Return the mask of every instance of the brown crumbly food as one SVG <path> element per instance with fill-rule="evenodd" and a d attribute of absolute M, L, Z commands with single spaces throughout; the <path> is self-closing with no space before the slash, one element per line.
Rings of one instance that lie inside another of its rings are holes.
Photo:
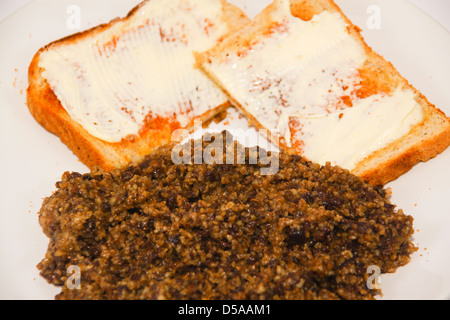
<path fill-rule="evenodd" d="M 40 223 L 50 242 L 46 256 L 38 266 L 43 277 L 53 284 L 63 288 L 57 299 L 345 299 L 372 299 L 381 292 L 367 289 L 368 267 L 375 264 L 384 273 L 390 273 L 409 262 L 411 253 L 416 250 L 410 239 L 413 232 L 413 219 L 391 204 L 384 189 L 371 187 L 361 179 L 338 167 L 320 166 L 284 152 L 279 154 L 279 171 L 274 175 L 261 175 L 262 164 L 248 165 L 249 155 L 259 154 L 257 149 L 245 149 L 247 164 L 239 165 L 217 164 L 173 164 L 171 157 L 171 146 L 165 146 L 148 156 L 141 164 L 112 172 L 94 171 L 90 174 L 66 173 L 57 185 L 57 191 L 44 201 L 40 214 Z M 69 290 L 65 284 L 68 278 L 67 267 L 75 264 L 81 269 L 81 290 Z"/>

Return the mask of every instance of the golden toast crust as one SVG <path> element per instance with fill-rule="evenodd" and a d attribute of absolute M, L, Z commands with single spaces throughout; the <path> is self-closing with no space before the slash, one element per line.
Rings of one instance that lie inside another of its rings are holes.
<path fill-rule="evenodd" d="M 354 25 L 350 21 L 336 4 L 331 0 L 291 0 L 291 13 L 295 16 L 304 20 L 310 20 L 313 16 L 326 10 L 338 13 L 344 18 L 348 25 L 348 32 L 359 41 L 366 51 L 368 58 L 360 72 L 362 90 L 358 94 L 363 98 L 380 92 L 389 93 L 393 91 L 399 86 L 412 89 L 416 94 L 416 100 L 422 106 L 425 116 L 425 121 L 419 125 L 415 126 L 408 135 L 373 153 L 360 162 L 352 172 L 361 177 L 373 185 L 383 185 L 397 178 L 411 169 L 417 163 L 426 161 L 435 157 L 450 145 L 450 119 L 440 110 L 433 105 L 398 72 L 393 65 L 375 52 L 364 40 L 360 33 L 361 29 Z M 218 46 L 207 52 L 196 54 L 197 62 L 212 79 L 220 86 L 220 82 L 206 66 L 214 59 L 216 63 L 224 60 L 229 52 L 240 52 L 243 48 L 248 47 L 261 36 L 270 31 L 273 22 L 270 14 L 277 8 L 275 1 L 259 14 L 251 24 L 231 35 Z M 258 128 L 265 129 L 254 116 L 250 114 L 234 99 L 230 97 L 235 106 L 248 117 L 251 124 Z M 280 138 L 280 146 L 286 148 L 295 154 L 295 150 L 288 148 Z M 224 91 L 230 96 L 229 92 Z"/>
<path fill-rule="evenodd" d="M 81 161 L 91 169 L 98 167 L 108 170 L 124 167 L 130 163 L 137 162 L 150 152 L 157 147 L 170 142 L 173 131 L 179 128 L 179 124 L 169 119 L 155 119 L 146 125 L 145 130 L 141 130 L 140 135 L 136 137 L 127 138 L 118 143 L 109 143 L 96 138 L 91 135 L 79 124 L 73 121 L 61 104 L 47 82 L 42 76 L 42 70 L 39 66 L 40 56 L 43 51 L 50 50 L 56 46 L 63 46 L 67 44 L 73 44 L 80 40 L 97 34 L 113 26 L 117 22 L 131 19 L 145 3 L 152 0 L 146 0 L 135 7 L 123 18 L 116 18 L 108 23 L 99 25 L 91 29 L 60 39 L 45 46 L 36 53 L 30 65 L 28 74 L 29 84 L 27 91 L 27 105 L 34 118 L 48 131 L 60 137 L 61 141 L 67 145 Z M 248 17 L 238 8 L 228 3 L 224 0 L 221 0 L 223 7 L 223 20 L 229 24 L 231 32 L 249 22 Z M 221 105 L 201 116 L 200 120 L 207 121 L 228 107 L 229 103 Z"/>

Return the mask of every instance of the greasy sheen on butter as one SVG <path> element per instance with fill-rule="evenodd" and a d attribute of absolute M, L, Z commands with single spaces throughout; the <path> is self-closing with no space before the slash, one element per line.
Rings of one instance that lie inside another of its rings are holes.
<path fill-rule="evenodd" d="M 292 141 L 302 141 L 305 156 L 323 165 L 328 161 L 350 170 L 355 168 L 359 161 L 409 133 L 412 126 L 422 121 L 423 117 L 422 107 L 414 100 L 415 92 L 398 88 L 392 95 L 378 94 L 355 101 L 353 107 L 337 112 L 319 115 L 304 115 L 300 113 L 291 115 L 291 121 L 301 123 L 301 129 L 292 132 Z"/>
<path fill-rule="evenodd" d="M 188 125 L 194 117 L 200 116 L 206 112 L 227 102 L 227 97 L 211 80 L 195 67 L 194 51 L 199 52 L 209 49 L 230 30 L 223 18 L 222 2 L 218 0 L 151 0 L 141 6 L 131 19 L 120 20 L 107 30 L 61 46 L 57 45 L 48 50 L 42 52 L 39 66 L 44 69 L 42 74 L 69 115 L 93 136 L 108 142 L 118 142 L 130 135 L 137 135 L 148 117 L 170 117 L 179 122 L 182 127 Z"/>
<path fill-rule="evenodd" d="M 330 162 L 351 170 L 366 156 L 408 133 L 414 125 L 420 123 L 423 119 L 422 109 L 414 99 L 415 95 L 412 90 L 396 89 L 392 95 L 380 94 L 361 99 L 356 96 L 359 80 L 358 70 L 367 59 L 367 54 L 361 43 L 349 34 L 347 22 L 337 13 L 325 11 L 315 16 L 308 22 L 295 17 L 291 13 L 289 0 L 278 0 L 271 17 L 275 28 L 263 36 L 245 52 L 229 52 L 226 59 L 211 59 L 202 66 L 228 93 L 237 102 L 263 126 L 284 139 L 287 145 L 293 146 L 309 160 L 323 164 Z M 352 107 L 344 103 L 343 97 L 351 101 Z"/>

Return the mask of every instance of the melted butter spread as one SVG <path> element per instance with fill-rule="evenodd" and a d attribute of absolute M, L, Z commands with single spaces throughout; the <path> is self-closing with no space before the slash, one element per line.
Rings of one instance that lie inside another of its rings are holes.
<path fill-rule="evenodd" d="M 368 58 L 363 46 L 348 33 L 346 21 L 338 14 L 325 11 L 308 21 L 304 21 L 291 15 L 289 0 L 280 0 L 275 3 L 279 6 L 272 14 L 272 20 L 275 27 L 246 52 L 230 54 L 225 61 L 214 61 L 203 66 L 232 97 L 264 127 L 283 138 L 288 145 L 302 146 L 300 152 L 309 160 L 323 164 L 329 161 L 351 170 L 366 156 L 408 133 L 414 125 L 423 121 L 423 111 L 415 100 L 415 93 L 411 90 L 398 89 L 391 95 L 381 94 L 362 99 L 356 97 L 359 80 L 358 70 Z M 352 109 L 343 103 L 342 97 L 347 97 L 352 103 Z M 292 130 L 291 122 L 297 123 L 296 130 Z"/>
<path fill-rule="evenodd" d="M 391 96 L 383 94 L 373 95 L 367 98 L 356 101 L 353 107 L 342 111 L 328 114 L 311 116 L 298 114 L 291 117 L 301 123 L 301 128 L 292 133 L 293 141 L 302 141 L 304 145 L 304 155 L 323 165 L 329 161 L 342 167 L 352 170 L 361 160 L 407 134 L 413 125 L 422 121 L 423 117 L 422 107 L 414 101 L 415 92 L 398 89 Z"/>
<path fill-rule="evenodd" d="M 174 117 L 182 127 L 187 126 L 192 119 L 228 101 L 227 97 L 211 80 L 195 67 L 194 51 L 202 52 L 209 49 L 230 30 L 224 20 L 221 0 L 150 0 L 137 10 L 132 18 L 119 21 L 106 31 L 88 37 L 69 45 L 55 46 L 41 54 L 40 67 L 44 69 L 43 75 L 69 115 L 93 136 L 108 142 L 119 142 L 128 135 L 137 135 L 149 117 Z"/>

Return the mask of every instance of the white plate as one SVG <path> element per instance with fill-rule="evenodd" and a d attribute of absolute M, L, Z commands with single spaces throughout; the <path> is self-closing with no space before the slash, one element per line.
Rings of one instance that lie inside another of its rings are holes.
<path fill-rule="evenodd" d="M 48 133 L 36 123 L 29 113 L 26 106 L 27 68 L 35 52 L 45 44 L 76 31 L 68 28 L 67 21 L 71 14 L 69 8 L 73 5 L 80 9 L 82 30 L 124 14 L 141 0 L 123 0 L 119 1 L 103 0 L 35 0 L 8 18 L 0 24 L 0 41 L 2 48 L 0 63 L 0 135 L 2 155 L 0 159 L 1 174 L 0 195 L 0 299 L 52 299 L 59 289 L 47 284 L 39 275 L 36 266 L 45 254 L 48 242 L 38 223 L 37 213 L 44 197 L 51 195 L 64 171 L 88 172 L 86 168 L 55 136 Z M 393 202 L 415 218 L 414 243 L 419 246 L 419 251 L 413 255 L 411 263 L 394 274 L 382 276 L 383 299 L 450 299 L 450 247 L 450 171 L 448 165 L 450 161 L 450 149 L 434 160 L 419 165 L 390 185 L 393 191 Z M 406 78 L 435 104 L 450 115 L 450 59 L 450 34 L 424 13 L 404 0 L 338 0 L 337 2 L 352 21 L 363 29 L 363 34 L 369 44 L 393 63 Z M 253 16 L 272 0 L 231 0 Z M 372 16 L 380 9 L 380 28 L 369 29 Z M 241 126 L 232 121 L 232 126 Z"/>

